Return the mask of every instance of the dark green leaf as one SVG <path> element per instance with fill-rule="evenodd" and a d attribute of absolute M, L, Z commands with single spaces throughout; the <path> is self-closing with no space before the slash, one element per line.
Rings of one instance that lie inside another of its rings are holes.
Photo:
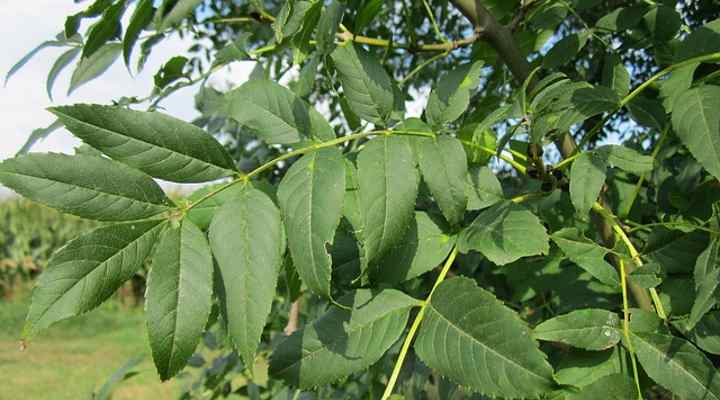
<path fill-rule="evenodd" d="M 170 10 L 165 10 L 164 16 L 158 30 L 162 31 L 166 30 L 181 21 L 195 9 L 204 0 L 178 0 Z"/>
<path fill-rule="evenodd" d="M 151 261 L 151 269 L 148 277 L 145 308 L 149 340 L 155 364 L 162 380 L 167 380 L 182 370 L 195 350 L 208 319 L 212 306 L 213 268 L 212 255 L 206 238 L 200 229 L 188 220 L 183 220 L 179 226 L 168 229 L 162 234 Z"/>
<path fill-rule="evenodd" d="M 705 85 L 687 90 L 678 96 L 674 103 L 672 115 L 672 121 L 676 134 L 702 166 L 715 177 L 720 179 L 720 115 L 717 111 L 720 107 L 720 86 Z"/>
<path fill-rule="evenodd" d="M 467 176 L 466 185 L 466 191 L 468 199 L 467 210 L 479 210 L 493 205 L 504 200 L 504 195 L 502 187 L 499 181 L 490 169 L 485 167 L 470 169 Z"/>
<path fill-rule="evenodd" d="M 169 210 L 170 201 L 157 184 L 148 176 L 125 165 L 105 158 L 81 155 L 71 156 L 54 153 L 44 154 L 32 153 L 4 161 L 0 166 L 0 182 L 22 195 L 31 199 L 68 213 L 91 219 L 110 221 L 121 221 L 143 219 Z"/>
<path fill-rule="evenodd" d="M 406 325 L 410 308 L 419 305 L 418 301 L 396 290 L 384 290 L 374 294 L 369 290 L 361 289 L 340 299 L 340 303 L 353 309 L 349 311 L 333 306 L 329 311 L 302 330 L 296 332 L 278 345 L 272 353 L 269 371 L 270 375 L 302 389 L 306 389 L 334 382 L 354 372 L 361 371 L 377 361 L 399 338 Z"/>
<path fill-rule="evenodd" d="M 624 96 L 628 94 L 630 87 L 630 75 L 620 56 L 612 53 L 608 53 L 604 60 L 602 75 L 602 79 L 603 85 L 613 89 L 618 96 Z"/>
<path fill-rule="evenodd" d="M 125 10 L 125 1 L 119 1 L 106 9 L 103 13 L 102 18 L 90 27 L 86 36 L 86 41 L 83 47 L 82 60 L 90 57 L 109 41 L 115 38 L 121 29 L 121 24 L 120 20 Z"/>
<path fill-rule="evenodd" d="M 481 213 L 470 226 L 461 232 L 458 242 L 459 250 L 464 253 L 470 250 L 478 251 L 495 264 L 504 265 L 526 256 L 545 254 L 549 253 L 549 238 L 545 228 L 541 222 L 534 214 L 524 207 L 510 201 L 506 201 L 494 205 Z"/>
<path fill-rule="evenodd" d="M 597 244 L 591 240 L 585 237 L 575 228 L 566 228 L 552 234 L 552 239 L 565 254 L 572 261 L 595 277 L 603 283 L 612 287 L 619 287 L 620 281 L 618 274 L 614 267 L 604 260 L 604 258 L 609 250 Z"/>
<path fill-rule="evenodd" d="M 559 342 L 587 350 L 604 350 L 614 346 L 621 340 L 620 320 L 617 314 L 606 310 L 598 309 L 582 309 L 546 320 L 533 330 L 533 337 L 540 340 Z"/>
<path fill-rule="evenodd" d="M 338 0 L 334 0 L 326 7 L 325 7 L 318 22 L 316 38 L 317 42 L 317 49 L 320 54 L 326 55 L 331 53 L 335 48 L 335 37 L 344 12 L 345 5 Z"/>
<path fill-rule="evenodd" d="M 424 180 L 446 219 L 452 225 L 456 225 L 462 222 L 467 204 L 467 196 L 465 192 L 466 176 L 468 174 L 466 154 L 460 141 L 454 138 L 442 135 L 436 138 L 422 139 L 418 141 L 417 148 L 418 163 Z"/>
<path fill-rule="evenodd" d="M 545 56 L 543 63 L 543 67 L 547 69 L 553 69 L 563 65 L 575 58 L 575 57 L 585 45 L 590 35 L 586 29 L 580 32 L 571 34 L 563 38 L 554 45 Z"/>
<path fill-rule="evenodd" d="M 56 79 L 63 69 L 67 67 L 79 54 L 81 49 L 78 47 L 74 47 L 60 55 L 51 68 L 48 74 L 46 85 L 46 90 L 49 97 L 51 101 L 53 100 L 52 91 L 53 86 Z"/>
<path fill-rule="evenodd" d="M 196 126 L 157 112 L 141 112 L 118 107 L 78 104 L 71 106 L 54 107 L 50 109 L 64 124 L 68 130 L 88 144 L 115 159 L 145 172 L 152 176 L 176 182 L 203 182 L 231 175 L 234 169 L 233 161 L 223 147 L 211 136 Z"/>
<path fill-rule="evenodd" d="M 310 290 L 325 297 L 331 297 L 330 286 L 332 261 L 329 253 L 342 214 L 346 173 L 342 153 L 336 148 L 327 148 L 305 155 L 292 165 L 278 187 L 278 197 L 286 227 L 288 243 L 294 265 L 303 281 Z"/>
<path fill-rule="evenodd" d="M 130 62 L 133 49 L 143 30 L 149 26 L 153 19 L 155 11 L 153 4 L 153 0 L 140 0 L 137 4 L 135 9 L 130 19 L 123 41 L 123 55 L 126 66 L 130 69 Z"/>
<path fill-rule="evenodd" d="M 23 337 L 28 338 L 58 321 L 90 311 L 111 296 L 125 281 L 129 279 L 142 267 L 145 260 L 150 254 L 160 231 L 165 225 L 158 220 L 128 223 L 99 228 L 70 242 L 59 250 L 50 260 L 47 268 L 40 277 L 33 292 L 33 298 L 23 332 Z"/>
<path fill-rule="evenodd" d="M 252 369 L 256 352 L 265 323 L 270 312 L 285 246 L 280 212 L 269 197 L 256 189 L 247 189 L 242 193 L 226 202 L 216 213 L 209 230 L 209 238 L 213 253 L 218 264 L 225 295 L 224 303 L 222 307 L 230 339 L 248 367 Z"/>
<path fill-rule="evenodd" d="M 567 400 L 596 400 L 619 399 L 634 399 L 638 397 L 636 386 L 631 377 L 626 374 L 619 373 L 603 376 L 596 381 L 585 387 L 577 393 L 575 393 L 567 397 Z"/>
<path fill-rule="evenodd" d="M 660 5 L 653 8 L 645 14 L 643 18 L 645 26 L 650 33 L 652 38 L 656 41 L 661 42 L 665 42 L 674 38 L 680 29 L 683 22 L 680 15 L 672 6 Z"/>
<path fill-rule="evenodd" d="M 444 74 L 439 80 L 436 86 L 430 94 L 425 112 L 429 124 L 434 127 L 438 127 L 446 123 L 453 122 L 463 114 L 469 105 L 471 94 L 476 88 L 480 81 L 480 74 L 482 71 L 483 61 L 478 61 L 471 64 L 466 64 L 458 67 Z"/>
<path fill-rule="evenodd" d="M 697 257 L 694 270 L 694 278 L 697 294 L 692 307 L 689 320 L 687 321 L 688 329 L 692 329 L 710 309 L 716 305 L 717 301 L 718 287 L 720 284 L 720 258 L 718 254 L 720 251 L 720 240 L 714 239 L 710 243 L 706 249 Z"/>
<path fill-rule="evenodd" d="M 363 6 L 359 9 L 355 18 L 353 29 L 354 32 L 359 33 L 365 28 L 369 26 L 382 9 L 382 7 L 385 2 L 381 0 L 369 0 L 364 2 Z"/>
<path fill-rule="evenodd" d="M 489 396 L 501 396 L 507 398 L 533 398 L 553 388 L 553 372 L 545 357 L 532 337 L 529 329 L 516 313 L 497 300 L 494 295 L 478 287 L 470 278 L 456 277 L 445 281 L 435 291 L 428 306 L 414 346 L 419 357 L 426 364 L 459 384 Z"/>

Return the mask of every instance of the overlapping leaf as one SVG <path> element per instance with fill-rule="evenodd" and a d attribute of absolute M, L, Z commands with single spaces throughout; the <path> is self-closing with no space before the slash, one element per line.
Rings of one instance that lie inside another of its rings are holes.
<path fill-rule="evenodd" d="M 465 190 L 465 182 L 467 173 L 467 158 L 462 145 L 457 139 L 447 136 L 440 136 L 433 139 L 422 140 L 416 145 L 418 162 L 424 180 L 446 219 L 452 225 L 457 225 L 462 221 L 467 203 L 467 196 Z"/>
<path fill-rule="evenodd" d="M 690 89 L 677 96 L 673 104 L 672 123 L 676 134 L 702 166 L 715 177 L 720 179 L 720 115 L 717 111 L 720 107 L 720 86 L 704 85 L 699 87 Z"/>
<path fill-rule="evenodd" d="M 614 287 L 619 287 L 620 281 L 618 274 L 614 267 L 607 262 L 604 258 L 609 250 L 597 244 L 583 235 L 576 228 L 566 228 L 552 234 L 552 239 L 565 254 L 569 259 L 588 272 L 604 284 Z"/>
<path fill-rule="evenodd" d="M 117 160 L 141 170 L 152 176 L 176 182 L 199 182 L 208 181 L 231 175 L 234 169 L 234 164 L 227 152 L 214 138 L 196 126 L 157 112 L 143 112 L 117 107 L 81 104 L 70 106 L 55 107 L 50 109 L 65 125 L 72 133 L 88 144 Z"/>
<path fill-rule="evenodd" d="M 481 70 L 483 65 L 483 61 L 478 61 L 473 63 L 460 66 L 444 74 L 439 80 L 436 86 L 430 94 L 425 112 L 429 124 L 436 127 L 446 123 L 454 121 L 462 115 L 468 107 L 470 100 L 470 96 L 479 83 Z"/>
<path fill-rule="evenodd" d="M 621 340 L 620 320 L 617 314 L 603 309 L 581 309 L 546 320 L 533 329 L 533 335 L 536 339 L 559 342 L 587 350 L 604 350 L 616 345 Z"/>

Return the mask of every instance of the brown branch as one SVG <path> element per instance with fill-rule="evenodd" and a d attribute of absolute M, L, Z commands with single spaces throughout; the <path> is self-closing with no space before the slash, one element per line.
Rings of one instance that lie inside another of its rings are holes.
<path fill-rule="evenodd" d="M 482 33 L 484 39 L 494 48 L 510 70 L 516 80 L 522 83 L 528 79 L 530 72 L 530 65 L 522 55 L 515 42 L 509 28 L 499 23 L 494 17 L 482 4 L 481 0 L 450 0 L 455 6 L 473 25 L 477 33 Z M 555 143 L 563 158 L 568 158 L 576 152 L 578 147 L 570 132 L 565 132 Z M 613 231 L 609 223 L 603 218 L 594 218 L 593 222 L 598 230 L 605 245 L 612 248 L 615 242 Z M 652 302 L 646 290 L 631 283 L 630 288 L 639 307 L 645 310 L 652 311 Z M 606 202 L 605 196 L 601 194 L 599 201 L 604 206 Z"/>
<path fill-rule="evenodd" d="M 284 330 L 285 335 L 289 336 L 293 333 L 299 329 L 300 314 L 301 304 L 301 298 L 297 298 L 291 305 L 288 317 L 288 321 L 286 326 Z"/>

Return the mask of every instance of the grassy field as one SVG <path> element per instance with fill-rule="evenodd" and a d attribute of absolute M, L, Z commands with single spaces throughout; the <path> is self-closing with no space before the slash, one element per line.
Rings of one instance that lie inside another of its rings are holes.
<path fill-rule="evenodd" d="M 32 340 L 25 351 L 20 351 L 18 339 L 27 309 L 27 301 L 4 302 L 0 299 L 0 389 L 0 400 L 82 400 L 89 399 L 93 390 L 99 388 L 106 379 L 129 359 L 144 354 L 144 359 L 138 368 L 140 374 L 125 382 L 115 391 L 114 400 L 134 399 L 141 400 L 145 399 L 160 400 L 177 398 L 179 384 L 175 382 L 160 383 L 151 361 L 144 326 L 142 310 L 122 308 L 111 302 L 88 314 L 72 320 L 61 322 Z"/>

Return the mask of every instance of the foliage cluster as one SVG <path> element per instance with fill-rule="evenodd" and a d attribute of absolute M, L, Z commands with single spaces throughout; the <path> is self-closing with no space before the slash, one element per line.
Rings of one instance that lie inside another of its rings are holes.
<path fill-rule="evenodd" d="M 187 364 L 203 364 L 192 355 L 207 332 L 233 350 L 214 360 L 185 397 L 299 398 L 458 398 L 641 399 L 659 386 L 683 399 L 720 399 L 720 376 L 713 362 L 719 342 L 720 226 L 720 23 L 712 4 L 663 2 L 605 2 L 596 0 L 411 2 L 341 1 L 234 2 L 191 0 L 138 1 L 126 28 L 120 21 L 129 1 L 96 0 L 82 13 L 69 17 L 57 41 L 80 57 L 70 90 L 99 75 L 121 52 L 129 68 L 133 49 L 142 36 L 140 64 L 155 43 L 175 31 L 214 41 L 201 57 L 173 57 L 158 73 L 149 99 L 121 98 L 112 105 L 77 104 L 50 108 L 57 121 L 99 154 L 21 154 L 0 164 L 0 181 L 26 197 L 77 216 L 111 223 L 73 240 L 55 254 L 37 284 L 23 334 L 26 340 L 55 322 L 96 308 L 147 262 L 150 266 L 146 303 L 148 334 L 154 360 L 162 380 L 176 376 Z M 180 87 L 199 82 L 231 61 L 251 59 L 263 64 L 246 83 L 225 92 L 203 85 L 196 100 L 203 116 L 194 125 L 156 111 L 160 101 Z M 168 198 L 153 178 L 183 183 L 223 181 L 175 202 Z M 404 102 L 426 83 L 431 85 L 421 118 L 408 118 Z M 606 128 L 619 130 L 618 111 L 635 127 L 623 131 L 623 144 L 598 143 Z M 514 170 L 496 175 L 487 165 L 493 158 Z M 293 67 L 298 75 L 289 87 L 277 83 Z M 96 20 L 81 36 L 78 22 L 89 17 Z M 265 362 L 270 380 L 256 382 Z M 544 156 L 545 149 L 556 148 L 559 157 Z M 51 78 L 70 61 L 54 65 Z M 328 120 L 317 107 L 329 106 Z M 212 136 L 231 139 L 226 147 Z M 134 109 L 149 100 L 149 111 Z M 41 129 L 28 143 L 48 133 Z"/>

